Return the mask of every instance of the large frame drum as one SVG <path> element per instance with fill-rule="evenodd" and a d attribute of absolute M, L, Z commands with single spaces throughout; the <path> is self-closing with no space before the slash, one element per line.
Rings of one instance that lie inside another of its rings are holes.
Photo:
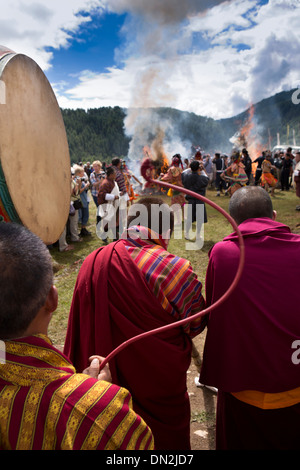
<path fill-rule="evenodd" d="M 68 143 L 62 115 L 52 88 L 40 67 L 30 58 L 22 54 L 18 54 L 0 45 L 0 217 L 6 222 L 14 222 L 21 223 L 43 240 L 48 246 L 58 240 L 65 227 L 68 217 L 70 205 L 71 173 Z"/>

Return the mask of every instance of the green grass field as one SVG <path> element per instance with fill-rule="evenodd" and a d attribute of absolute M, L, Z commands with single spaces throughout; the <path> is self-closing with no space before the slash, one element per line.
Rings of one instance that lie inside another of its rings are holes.
<path fill-rule="evenodd" d="M 59 295 L 59 305 L 57 310 L 53 315 L 49 330 L 49 336 L 57 347 L 61 347 L 64 343 L 68 320 L 68 316 L 74 288 L 78 272 L 84 259 L 94 250 L 103 245 L 103 242 L 97 237 L 95 228 L 96 212 L 94 203 L 90 202 L 90 216 L 88 230 L 92 232 L 92 237 L 85 237 L 83 242 L 75 244 L 75 250 L 63 253 L 60 253 L 57 248 L 51 249 L 51 254 L 53 258 L 55 269 L 55 283 L 57 287 Z M 220 213 L 207 204 L 208 221 L 204 229 L 204 244 L 201 250 L 186 250 L 186 241 L 184 238 L 180 239 L 171 239 L 169 246 L 169 251 L 190 261 L 201 282 L 205 285 L 205 275 L 208 262 L 208 252 L 214 244 L 233 231 L 230 223 Z M 294 189 L 288 192 L 281 192 L 277 189 L 273 204 L 274 208 L 277 212 L 277 221 L 288 225 L 293 233 L 300 233 L 300 212 L 294 209 L 299 203 L 299 199 L 296 197 Z M 206 197 L 228 211 L 229 197 L 222 196 L 217 198 L 214 190 L 208 190 Z M 171 200 L 166 196 L 164 196 L 165 200 L 169 202 Z"/>

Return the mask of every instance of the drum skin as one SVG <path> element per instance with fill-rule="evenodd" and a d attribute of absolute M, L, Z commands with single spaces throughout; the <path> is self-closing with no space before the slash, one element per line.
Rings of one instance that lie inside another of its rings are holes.
<path fill-rule="evenodd" d="M 0 213 L 6 222 L 19 222 L 41 238 L 48 246 L 58 240 L 65 227 L 69 215 L 70 199 L 71 177 L 69 150 L 65 128 L 60 109 L 53 91 L 45 75 L 38 65 L 30 58 L 22 54 L 17 54 L 4 47 L 0 47 L 0 82 L 1 86 L 0 113 Z"/>

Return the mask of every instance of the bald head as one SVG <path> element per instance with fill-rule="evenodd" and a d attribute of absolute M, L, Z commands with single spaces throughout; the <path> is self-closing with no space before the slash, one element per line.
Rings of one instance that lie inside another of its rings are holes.
<path fill-rule="evenodd" d="M 246 186 L 236 191 L 230 199 L 229 210 L 230 215 L 238 225 L 250 218 L 273 218 L 273 207 L 271 199 L 268 193 L 262 187 L 256 186 Z"/>

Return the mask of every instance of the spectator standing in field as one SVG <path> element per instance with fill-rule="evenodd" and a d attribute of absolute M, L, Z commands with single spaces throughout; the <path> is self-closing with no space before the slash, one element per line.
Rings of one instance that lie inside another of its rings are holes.
<path fill-rule="evenodd" d="M 281 190 L 284 191 L 289 191 L 290 187 L 290 176 L 292 175 L 293 171 L 293 156 L 291 153 L 292 148 L 288 148 L 285 155 L 283 160 L 282 161 L 282 166 L 280 179 L 281 185 Z"/>
<path fill-rule="evenodd" d="M 244 165 L 245 169 L 245 172 L 248 178 L 247 186 L 248 185 L 249 185 L 251 181 L 252 177 L 252 161 L 250 156 L 246 148 L 245 147 L 242 151 L 242 158 L 241 160 Z"/>
<path fill-rule="evenodd" d="M 118 186 L 115 181 L 116 179 L 116 170 L 114 166 L 111 166 L 106 168 L 106 178 L 103 179 L 100 185 L 98 194 L 97 231 L 98 236 L 106 243 L 110 229 L 113 233 L 113 239 L 117 239 L 117 233 L 119 222 L 119 209 L 118 205 L 120 192 Z"/>
<path fill-rule="evenodd" d="M 200 200 L 190 196 L 186 195 L 186 199 L 188 203 L 187 210 L 187 218 L 185 222 L 185 238 L 190 240 L 190 230 L 193 222 L 196 222 L 196 242 L 199 244 L 201 237 L 201 232 L 202 224 L 207 222 L 207 214 L 205 204 Z M 183 184 L 185 188 L 198 194 L 205 196 L 208 183 L 209 179 L 202 165 L 200 166 L 199 161 L 195 160 L 190 164 L 191 172 L 187 173 L 183 176 Z M 203 213 L 197 211 L 197 207 L 203 207 Z"/>
<path fill-rule="evenodd" d="M 296 189 L 296 195 L 299 199 L 300 197 L 300 152 L 297 152 L 295 156 L 295 161 L 296 163 L 294 171 L 294 182 Z M 296 208 L 296 210 L 300 210 L 300 206 L 299 204 Z"/>
<path fill-rule="evenodd" d="M 118 186 L 119 190 L 119 203 L 118 218 L 117 235 L 117 239 L 121 235 L 126 226 L 127 208 L 129 204 L 129 200 L 130 200 L 126 185 L 126 180 L 122 170 L 123 164 L 122 160 L 118 157 L 112 158 L 112 164 L 116 172 L 116 176 L 115 180 Z"/>
<path fill-rule="evenodd" d="M 213 160 L 213 164 L 215 165 L 216 171 L 215 185 L 217 192 L 217 196 L 220 196 L 221 192 L 223 192 L 223 188 L 225 190 L 226 185 L 225 181 L 221 178 L 221 176 L 225 170 L 224 158 L 223 160 L 223 157 L 222 159 L 220 153 L 215 153 L 215 157 Z"/>
<path fill-rule="evenodd" d="M 105 175 L 103 171 L 102 170 L 102 166 L 101 161 L 97 160 L 92 163 L 93 170 L 90 175 L 91 193 L 96 207 L 98 207 L 97 196 L 98 198 L 98 193 L 101 181 L 104 179 Z"/>

